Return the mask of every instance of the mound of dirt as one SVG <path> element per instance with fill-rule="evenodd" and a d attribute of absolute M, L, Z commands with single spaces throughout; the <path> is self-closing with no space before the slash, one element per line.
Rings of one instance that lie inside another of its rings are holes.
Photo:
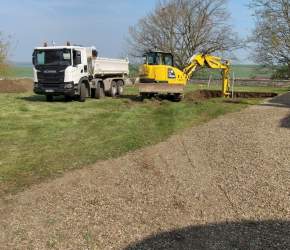
<path fill-rule="evenodd" d="M 239 98 L 271 98 L 277 96 L 277 94 L 276 93 L 268 92 L 235 92 L 234 95 L 234 97 Z"/>
<path fill-rule="evenodd" d="M 207 99 L 221 97 L 222 95 L 221 91 L 207 90 L 199 90 L 195 91 L 186 93 L 184 99 L 188 101 L 194 101 Z"/>
<path fill-rule="evenodd" d="M 0 80 L 0 93 L 21 93 L 31 91 L 33 90 L 33 81 L 30 79 L 3 79 L 5 80 Z"/>
<path fill-rule="evenodd" d="M 217 90 L 206 90 L 202 89 L 204 90 L 199 90 L 191 92 L 186 93 L 185 96 L 185 100 L 190 101 L 195 101 L 207 99 L 214 98 L 222 97 L 222 92 Z M 269 98 L 277 96 L 277 94 L 276 93 L 266 92 L 235 92 L 234 95 L 235 98 Z"/>

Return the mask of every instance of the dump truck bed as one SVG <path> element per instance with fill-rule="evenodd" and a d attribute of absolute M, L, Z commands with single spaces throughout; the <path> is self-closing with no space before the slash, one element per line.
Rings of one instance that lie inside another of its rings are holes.
<path fill-rule="evenodd" d="M 98 57 L 93 61 L 94 71 L 94 75 L 129 75 L 129 61 L 126 59 L 118 59 L 104 58 Z"/>

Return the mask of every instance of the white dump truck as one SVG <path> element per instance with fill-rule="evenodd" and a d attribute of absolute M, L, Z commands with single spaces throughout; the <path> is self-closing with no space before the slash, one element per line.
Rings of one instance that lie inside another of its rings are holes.
<path fill-rule="evenodd" d="M 46 96 L 47 101 L 53 101 L 53 96 L 62 95 L 67 99 L 77 98 L 80 101 L 85 101 L 85 97 L 101 98 L 106 95 L 114 97 L 122 94 L 124 85 L 129 74 L 129 63 L 128 59 L 118 59 L 100 58 L 95 48 L 93 47 L 72 46 L 68 43 L 64 46 L 49 46 L 45 43 L 43 47 L 35 47 L 32 58 L 33 63 L 34 85 L 34 93 Z"/>

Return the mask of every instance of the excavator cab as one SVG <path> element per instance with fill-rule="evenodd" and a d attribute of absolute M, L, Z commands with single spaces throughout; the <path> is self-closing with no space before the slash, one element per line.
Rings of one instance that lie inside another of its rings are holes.
<path fill-rule="evenodd" d="M 164 65 L 173 66 L 174 64 L 173 59 L 173 55 L 170 53 L 163 52 L 159 51 L 157 53 L 157 51 L 155 52 L 148 52 L 144 54 L 143 53 L 143 58 L 144 64 L 149 65 Z"/>
<path fill-rule="evenodd" d="M 172 54 L 168 52 L 158 51 L 150 51 L 143 54 L 143 66 L 142 64 L 139 70 L 140 83 L 160 83 L 175 84 L 179 84 L 186 85 L 186 78 L 182 72 L 178 69 L 174 67 L 174 59 Z"/>

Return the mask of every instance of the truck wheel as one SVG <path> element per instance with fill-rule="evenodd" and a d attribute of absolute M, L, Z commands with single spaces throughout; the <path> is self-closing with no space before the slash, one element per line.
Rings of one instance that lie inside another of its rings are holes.
<path fill-rule="evenodd" d="M 117 93 L 117 85 L 115 81 L 112 81 L 111 83 L 111 87 L 109 93 L 111 97 L 115 97 Z"/>
<path fill-rule="evenodd" d="M 81 83 L 80 91 L 79 100 L 81 102 L 85 102 L 85 99 L 87 95 L 87 93 L 86 95 L 87 91 L 86 87 L 84 83 Z"/>
<path fill-rule="evenodd" d="M 96 99 L 100 99 L 104 97 L 105 96 L 104 89 L 101 85 L 102 84 L 98 83 L 96 88 L 95 91 L 95 97 Z"/>
<path fill-rule="evenodd" d="M 52 102 L 53 100 L 53 96 L 51 95 L 46 95 L 46 101 L 48 102 Z"/>
<path fill-rule="evenodd" d="M 120 80 L 117 82 L 117 95 L 120 96 L 123 94 L 124 86 L 123 82 L 124 81 Z"/>

